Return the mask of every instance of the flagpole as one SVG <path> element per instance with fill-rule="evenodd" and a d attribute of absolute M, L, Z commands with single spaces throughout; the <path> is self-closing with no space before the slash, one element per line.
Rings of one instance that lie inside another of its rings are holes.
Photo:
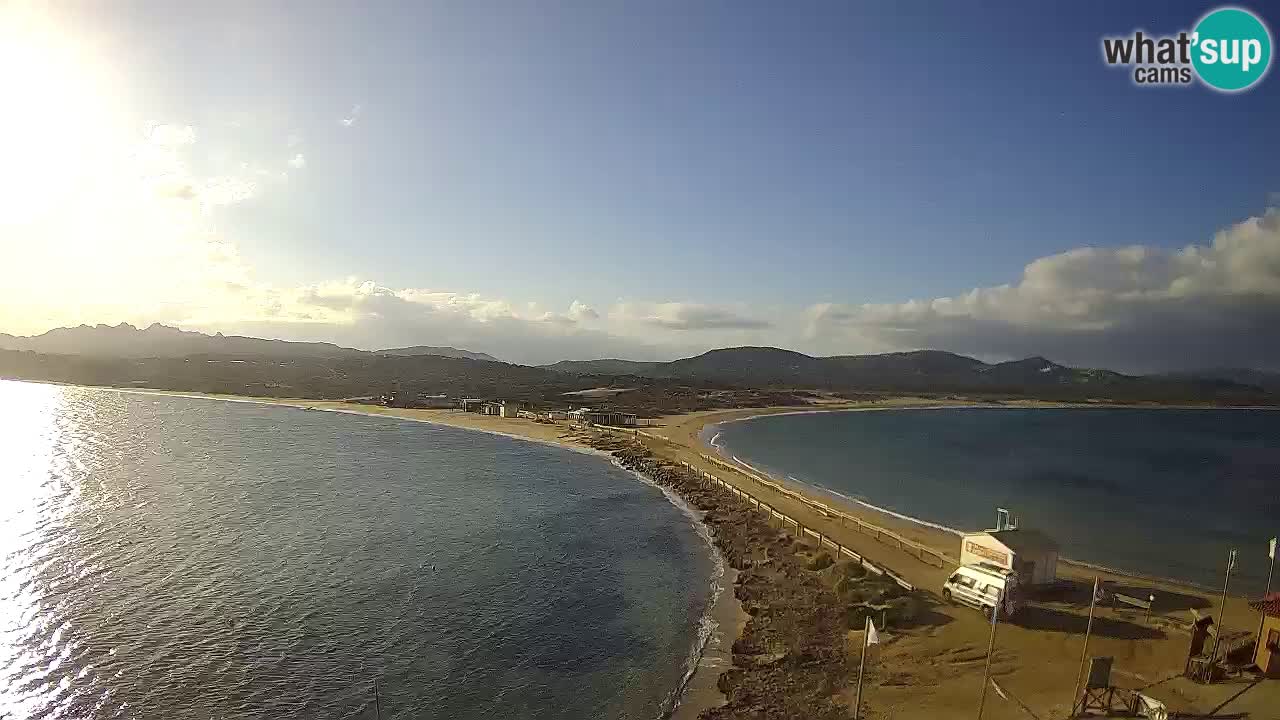
<path fill-rule="evenodd" d="M 1275 558 L 1277 546 L 1277 537 L 1270 540 L 1269 550 L 1270 562 L 1266 585 L 1262 599 L 1264 604 L 1269 596 L 1275 567 Z M 1265 608 L 1260 611 L 1260 618 L 1254 655 L 1255 659 L 1260 648 L 1263 641 L 1262 634 L 1265 626 L 1266 614 Z"/>
<path fill-rule="evenodd" d="M 992 618 L 988 652 L 987 653 L 985 669 L 980 702 L 978 713 L 978 720 L 981 720 L 985 707 L 985 703 L 990 676 L 992 658 L 996 637 L 996 630 L 1001 606 L 1003 598 L 1003 591 L 997 595 L 996 604 L 991 610 Z"/>
<path fill-rule="evenodd" d="M 1089 641 L 1093 622 L 1099 587 L 1099 577 L 1095 576 L 1091 597 L 1091 601 L 1086 632 L 1083 645 L 1079 669 L 1076 683 L 1073 695 L 1071 716 L 1075 717 L 1075 709 L 1079 699 L 1084 672 L 1085 664 L 1087 658 Z"/>
<path fill-rule="evenodd" d="M 1233 548 L 1229 554 L 1224 583 L 1224 587 L 1219 612 L 1219 621 L 1217 625 L 1215 639 L 1210 656 L 1210 661 L 1211 667 L 1217 662 L 1216 654 L 1225 633 L 1225 609 L 1227 598 L 1230 577 L 1236 560 L 1237 551 Z M 1212 682 L 1213 677 L 1211 669 L 1209 681 Z"/>
<path fill-rule="evenodd" d="M 863 676 L 868 646 L 867 641 L 869 637 L 870 615 L 868 614 L 864 619 L 864 636 L 862 646 L 862 651 L 860 659 L 854 716 L 854 720 L 859 720 L 860 714 L 863 683 Z"/>

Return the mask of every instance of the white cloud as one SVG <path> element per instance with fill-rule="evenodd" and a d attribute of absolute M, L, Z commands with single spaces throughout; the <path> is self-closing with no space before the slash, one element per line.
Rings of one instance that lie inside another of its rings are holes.
<path fill-rule="evenodd" d="M 590 306 L 575 299 L 571 304 L 567 315 L 570 319 L 576 322 L 584 322 L 597 320 L 601 317 L 598 312 Z"/>
<path fill-rule="evenodd" d="M 288 164 L 291 168 L 298 169 L 302 169 L 306 167 L 307 161 L 305 155 L 302 153 L 296 153 L 293 157 L 289 159 Z"/>
<path fill-rule="evenodd" d="M 810 308 L 808 334 L 811 340 L 826 347 L 850 346 L 884 349 L 931 347 L 1001 357 L 1044 355 L 1073 364 L 1109 366 L 1136 371 L 1215 365 L 1280 366 L 1280 340 L 1273 330 L 1280 325 L 1280 210 L 1273 209 L 1218 232 L 1208 245 L 1192 245 L 1176 250 L 1139 246 L 1116 248 L 1081 248 L 1032 261 L 1016 284 L 974 289 L 962 295 L 894 304 L 816 305 Z"/>
<path fill-rule="evenodd" d="M 549 311 L 542 313 L 539 317 L 540 321 L 553 323 L 565 326 L 571 326 L 581 324 L 591 323 L 600 319 L 600 314 L 592 307 L 578 300 L 573 300 L 566 313 Z M 530 310 L 536 310 L 536 304 L 530 304 Z"/>
<path fill-rule="evenodd" d="M 362 111 L 362 105 L 358 104 L 355 104 L 346 116 L 340 119 L 341 124 L 346 127 L 351 127 L 357 122 L 361 115 Z"/>
<path fill-rule="evenodd" d="M 235 177 L 226 176 L 210 178 L 195 193 L 206 209 L 239 203 L 254 197 L 258 191 L 258 186 L 254 182 Z"/>
<path fill-rule="evenodd" d="M 153 127 L 150 134 L 150 139 L 153 144 L 163 147 L 174 147 L 193 144 L 196 138 L 195 129 L 189 125 L 177 125 L 161 124 Z"/>
<path fill-rule="evenodd" d="M 633 321 L 668 330 L 683 331 L 714 330 L 759 330 L 769 328 L 771 323 L 751 315 L 737 308 L 689 302 L 665 302 L 661 303 L 620 303 L 613 308 L 610 316 L 625 321 Z"/>
<path fill-rule="evenodd" d="M 551 322 L 535 306 L 518 307 L 505 300 L 475 294 L 419 289 L 392 289 L 370 280 L 350 279 L 286 289 L 250 285 L 239 287 L 239 302 L 232 306 L 219 306 L 210 313 L 192 315 L 175 321 L 182 326 L 210 331 L 257 334 L 288 339 L 311 340 L 321 339 L 369 349 L 418 344 L 449 345 L 488 352 L 504 360 L 541 365 L 570 357 L 626 356 L 646 359 L 672 357 L 672 348 L 582 327 L 561 313 Z"/>

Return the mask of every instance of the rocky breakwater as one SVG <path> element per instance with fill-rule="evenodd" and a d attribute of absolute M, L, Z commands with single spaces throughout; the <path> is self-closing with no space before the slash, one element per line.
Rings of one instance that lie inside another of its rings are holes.
<path fill-rule="evenodd" d="M 700 512 L 725 560 L 738 572 L 734 593 L 750 618 L 733 647 L 733 667 L 720 676 L 719 687 L 727 699 L 724 705 L 704 711 L 700 717 L 709 720 L 780 718 L 826 719 L 851 717 L 847 688 L 856 677 L 863 618 L 869 612 L 877 622 L 906 619 L 915 612 L 914 602 L 893 583 L 849 563 L 834 563 L 828 553 L 812 550 L 781 529 L 771 526 L 764 513 L 683 467 L 660 459 L 643 447 L 603 435 L 592 441 L 597 448 L 611 452 L 624 467 L 640 473 L 677 493 Z"/>

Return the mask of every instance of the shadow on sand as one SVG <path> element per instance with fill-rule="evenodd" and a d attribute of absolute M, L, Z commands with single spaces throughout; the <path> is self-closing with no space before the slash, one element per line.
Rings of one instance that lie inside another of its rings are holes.
<path fill-rule="evenodd" d="M 1204 597 L 1141 584 L 1137 582 L 1108 582 L 1103 585 L 1106 599 L 1099 602 L 1099 607 L 1113 607 L 1118 605 L 1113 599 L 1115 593 L 1145 600 L 1154 594 L 1155 598 L 1152 611 L 1157 614 L 1178 612 L 1194 609 L 1200 610 L 1210 607 L 1211 603 Z M 1092 583 L 1078 580 L 1062 580 L 1055 587 L 1035 595 L 1036 599 L 1051 602 L 1063 603 L 1075 607 L 1087 608 L 1090 603 Z M 1125 607 L 1122 603 L 1118 607 Z"/>
<path fill-rule="evenodd" d="M 1028 629 L 1073 634 L 1084 634 L 1088 624 L 1087 616 L 1050 607 L 1038 606 L 1027 606 L 1011 620 L 1011 624 Z M 1095 614 L 1092 632 L 1096 635 L 1120 639 L 1161 639 L 1167 636 L 1163 631 L 1125 620 Z"/>
<path fill-rule="evenodd" d="M 953 616 L 940 612 L 938 608 L 942 606 L 940 602 L 931 596 L 920 593 L 916 593 L 920 603 L 919 609 L 911 620 L 899 619 L 894 623 L 894 627 L 900 629 L 911 629 L 925 627 L 941 627 L 956 621 Z"/>

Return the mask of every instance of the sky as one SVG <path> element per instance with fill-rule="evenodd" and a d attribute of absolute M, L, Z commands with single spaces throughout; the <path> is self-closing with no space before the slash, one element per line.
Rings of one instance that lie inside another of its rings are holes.
<path fill-rule="evenodd" d="M 1202 86 L 1144 88 L 1102 61 L 1102 36 L 1187 30 L 1215 4 L 1080 2 L 1076 3 L 664 2 L 24 2 L 0 7 L 0 251 L 0 332 L 28 335 L 67 325 L 129 322 L 356 346 L 453 345 L 528 364 L 605 357 L 666 360 L 724 346 L 771 345 L 824 355 L 936 348 L 996 359 L 1043 355 L 1059 362 L 1139 372 L 1214 366 L 1280 367 L 1280 152 L 1280 80 L 1270 74 L 1246 93 L 1224 94 Z"/>

